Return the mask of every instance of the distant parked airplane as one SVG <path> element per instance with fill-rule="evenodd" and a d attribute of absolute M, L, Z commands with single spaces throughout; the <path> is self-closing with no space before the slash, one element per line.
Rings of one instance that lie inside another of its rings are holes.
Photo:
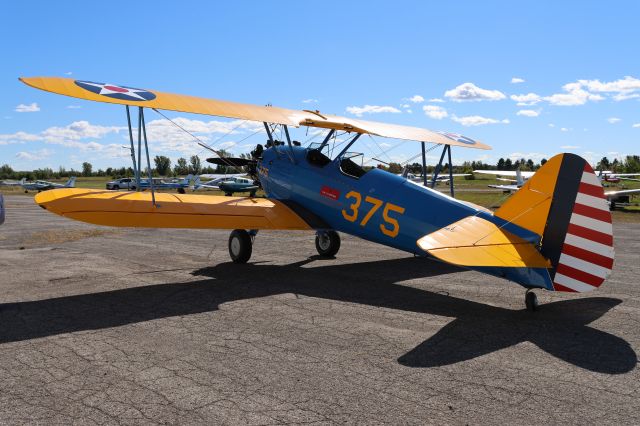
<path fill-rule="evenodd" d="M 153 178 L 152 181 L 154 189 L 177 189 L 178 193 L 184 194 L 186 189 L 189 188 L 189 184 L 194 175 L 190 174 L 182 179 L 172 179 L 169 181 L 159 178 Z M 144 190 L 150 188 L 149 179 L 140 179 L 140 189 Z M 131 188 L 132 190 L 136 189 L 135 183 Z"/>
<path fill-rule="evenodd" d="M 528 171 L 522 171 L 518 169 L 514 171 L 494 170 L 474 170 L 474 173 L 495 175 L 500 176 L 515 177 L 515 179 L 506 179 L 498 177 L 497 180 L 512 182 L 508 185 L 488 185 L 489 187 L 503 190 L 505 192 L 514 192 L 518 190 L 524 183 L 527 180 L 534 175 L 534 172 Z"/>
<path fill-rule="evenodd" d="M 22 181 L 12 180 L 2 180 L 4 181 L 0 181 L 0 186 L 20 186 L 22 183 Z"/>
<path fill-rule="evenodd" d="M 196 176 L 193 187 L 193 191 L 204 190 L 220 190 L 219 185 L 223 181 L 238 177 L 246 176 L 246 173 L 239 173 L 241 174 L 236 174 L 220 175 L 210 180 L 202 183 L 200 177 L 205 176 L 209 177 L 212 176 L 217 176 L 215 175 L 204 175 Z"/>
<path fill-rule="evenodd" d="M 71 188 L 75 187 L 75 183 L 76 177 L 70 177 L 68 181 L 64 184 L 60 184 L 52 182 L 42 180 L 38 180 L 31 182 L 27 182 L 24 178 L 20 183 L 26 194 L 29 190 L 41 192 L 47 190 L 61 188 Z"/>

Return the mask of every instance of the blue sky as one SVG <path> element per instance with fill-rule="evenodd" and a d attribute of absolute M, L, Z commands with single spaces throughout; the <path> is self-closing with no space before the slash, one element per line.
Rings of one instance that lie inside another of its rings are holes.
<path fill-rule="evenodd" d="M 481 159 L 493 163 L 500 157 L 547 157 L 559 152 L 575 152 L 590 160 L 640 153 L 640 25 L 640 2 L 547 2 L 543 1 L 497 2 L 283 2 L 113 2 L 100 3 L 54 2 L 13 2 L 3 5 L 3 64 L 0 70 L 0 161 L 20 170 L 61 166 L 79 168 L 83 160 L 100 167 L 129 165 L 123 108 L 54 95 L 30 88 L 17 81 L 18 76 L 61 76 L 236 101 L 319 111 L 367 119 L 462 133 L 493 146 L 493 151 L 454 148 L 454 162 Z M 168 112 L 168 116 L 179 121 L 205 141 L 240 153 L 265 139 L 261 133 L 250 137 L 256 127 L 219 118 Z M 203 152 L 190 137 L 180 133 L 151 111 L 147 114 L 152 155 L 161 154 L 174 158 Z M 419 151 L 419 143 L 405 142 L 382 157 L 404 161 Z M 366 139 L 357 147 L 371 156 L 396 145 L 395 141 Z M 304 142 L 311 137 L 301 130 L 296 137 Z"/>

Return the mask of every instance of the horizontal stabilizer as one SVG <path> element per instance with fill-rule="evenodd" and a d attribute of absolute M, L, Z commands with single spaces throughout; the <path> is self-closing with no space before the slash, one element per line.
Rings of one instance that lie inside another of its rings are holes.
<path fill-rule="evenodd" d="M 470 216 L 419 239 L 417 243 L 419 247 L 435 257 L 452 264 L 473 267 L 500 267 L 517 268 L 521 267 L 540 268 L 550 267 L 550 263 L 539 252 L 533 244 L 509 232 L 486 220 L 476 216 Z"/>
<path fill-rule="evenodd" d="M 301 218 L 284 204 L 277 201 L 260 198 L 216 196 L 189 194 L 155 193 L 157 207 L 153 205 L 150 192 L 120 192 L 73 188 L 66 188 L 42 192 L 36 195 L 35 202 L 42 207 L 56 214 L 73 219 L 99 225 L 126 227 L 165 228 L 239 229 L 257 229 L 307 230 L 311 227 Z"/>

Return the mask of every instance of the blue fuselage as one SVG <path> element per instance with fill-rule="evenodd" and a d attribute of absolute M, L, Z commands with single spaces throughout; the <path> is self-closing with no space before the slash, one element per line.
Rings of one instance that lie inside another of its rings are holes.
<path fill-rule="evenodd" d="M 261 182 L 268 197 L 297 204 L 321 218 L 330 228 L 412 253 L 425 254 L 417 245 L 417 239 L 471 215 L 476 215 L 500 225 L 527 240 L 537 242 L 538 236 L 479 209 L 434 190 L 413 183 L 404 178 L 379 169 L 372 169 L 356 178 L 353 168 L 345 167 L 338 158 L 330 162 L 327 158 L 324 165 L 308 160 L 309 148 L 281 146 L 265 150 L 258 169 Z"/>

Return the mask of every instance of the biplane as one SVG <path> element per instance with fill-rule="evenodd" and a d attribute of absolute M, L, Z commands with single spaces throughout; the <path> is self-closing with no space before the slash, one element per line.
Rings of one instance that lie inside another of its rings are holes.
<path fill-rule="evenodd" d="M 611 272 L 614 256 L 611 217 L 600 181 L 587 161 L 574 154 L 560 154 L 553 157 L 495 212 L 454 198 L 436 190 L 376 168 L 364 169 L 349 150 L 364 135 L 415 141 L 422 144 L 422 175 L 426 176 L 425 143 L 444 148 L 432 179 L 434 185 L 446 154 L 451 165 L 451 147 L 491 149 L 483 143 L 455 133 L 436 132 L 420 128 L 353 119 L 307 110 L 302 111 L 208 99 L 116 85 L 63 78 L 36 77 L 19 79 L 34 88 L 82 99 L 125 106 L 132 152 L 134 144 L 130 107 L 138 108 L 138 172 L 145 143 L 147 170 L 151 171 L 144 115 L 144 108 L 219 116 L 263 123 L 267 139 L 265 147 L 258 143 L 250 159 L 244 159 L 251 175 L 264 191 L 266 198 L 157 193 L 153 191 L 122 193 L 85 189 L 58 189 L 41 193 L 35 197 L 36 203 L 48 211 L 73 219 L 100 225 L 131 227 L 229 229 L 228 249 L 233 262 L 246 263 L 251 257 L 254 240 L 259 230 L 295 230 L 315 232 L 315 245 L 320 256 L 334 257 L 340 249 L 339 231 L 420 256 L 426 256 L 509 280 L 525 287 L 525 307 L 535 311 L 537 304 L 535 289 L 570 292 L 587 292 L 599 287 Z M 291 140 L 289 129 L 302 126 L 320 128 L 328 132 L 321 143 L 304 146 Z M 275 140 L 276 128 L 280 132 L 282 140 Z M 335 136 L 339 131 L 342 137 L 339 144 Z"/>

